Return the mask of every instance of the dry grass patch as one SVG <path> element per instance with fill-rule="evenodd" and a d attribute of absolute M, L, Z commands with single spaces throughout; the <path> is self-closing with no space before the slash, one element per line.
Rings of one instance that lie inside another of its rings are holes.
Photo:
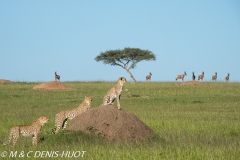
<path fill-rule="evenodd" d="M 180 83 L 180 85 L 188 86 L 195 85 L 203 85 L 205 84 L 199 81 L 188 81 Z"/>
<path fill-rule="evenodd" d="M 8 83 L 12 83 L 11 82 L 10 80 L 0 79 L 0 84 Z"/>
<path fill-rule="evenodd" d="M 69 88 L 60 82 L 58 81 L 52 81 L 48 83 L 43 83 L 33 87 L 33 89 L 39 89 L 54 90 L 71 90 L 71 88 Z"/>

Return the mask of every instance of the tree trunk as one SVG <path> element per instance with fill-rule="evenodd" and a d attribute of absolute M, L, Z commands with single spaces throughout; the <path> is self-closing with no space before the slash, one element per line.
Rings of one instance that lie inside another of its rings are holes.
<path fill-rule="evenodd" d="M 134 80 L 132 81 L 137 82 L 133 75 L 132 74 L 129 70 L 130 69 L 124 68 L 130 75 L 130 77 Z"/>

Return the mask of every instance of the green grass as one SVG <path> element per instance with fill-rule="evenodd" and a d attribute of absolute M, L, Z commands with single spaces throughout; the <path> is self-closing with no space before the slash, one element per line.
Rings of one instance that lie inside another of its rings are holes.
<path fill-rule="evenodd" d="M 121 107 L 126 110 L 134 114 L 155 131 L 156 135 L 145 142 L 140 142 L 119 144 L 109 143 L 100 138 L 85 134 L 80 131 L 76 132 L 62 131 L 58 134 L 54 135 L 49 134 L 54 125 L 54 117 L 57 112 L 75 107 L 82 102 L 85 96 L 93 96 L 92 108 L 102 105 L 102 98 L 115 82 L 64 82 L 67 87 L 73 88 L 73 90 L 59 91 L 33 90 L 32 88 L 38 83 L 20 83 L 0 84 L 0 110 L 1 114 L 0 119 L 1 123 L 0 128 L 0 142 L 7 141 L 9 130 L 12 126 L 19 124 L 28 124 L 35 120 L 41 116 L 47 116 L 51 121 L 42 128 L 38 145 L 34 147 L 31 142 L 31 138 L 20 137 L 15 149 L 10 145 L 0 145 L 0 155 L 5 151 L 9 153 L 17 150 L 17 157 L 22 152 L 26 155 L 29 151 L 33 151 L 28 159 L 36 159 L 41 158 L 33 155 L 44 151 L 61 153 L 76 153 L 76 156 L 80 156 L 79 151 L 86 151 L 83 157 L 78 157 L 78 159 L 134 159 L 184 159 L 239 159 L 240 153 L 240 83 L 215 83 L 207 82 L 203 85 L 185 86 L 179 86 L 180 83 L 170 82 L 153 82 L 125 83 L 121 99 Z M 48 158 L 43 155 L 43 159 L 55 159 L 53 158 Z M 68 157 L 64 159 L 76 159 Z M 3 159 L 14 159 L 7 157 Z"/>

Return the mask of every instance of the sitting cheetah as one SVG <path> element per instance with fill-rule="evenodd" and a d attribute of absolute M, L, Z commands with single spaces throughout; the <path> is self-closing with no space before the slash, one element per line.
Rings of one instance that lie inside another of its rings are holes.
<path fill-rule="evenodd" d="M 33 122 L 32 124 L 28 125 L 18 125 L 11 128 L 10 131 L 9 138 L 7 142 L 3 143 L 4 145 L 9 144 L 12 138 L 13 138 L 13 145 L 14 147 L 21 133 L 24 136 L 32 136 L 32 143 L 33 145 L 37 145 L 37 138 L 40 131 L 43 125 L 48 122 L 48 118 L 46 117 L 40 117 L 40 118 Z"/>
<path fill-rule="evenodd" d="M 127 82 L 126 78 L 124 77 L 120 77 L 117 82 L 107 93 L 104 97 L 103 100 L 103 105 L 107 105 L 110 104 L 112 105 L 115 99 L 117 99 L 117 103 L 119 111 L 121 109 L 120 106 L 120 97 L 122 92 L 123 86 L 124 83 Z"/>
<path fill-rule="evenodd" d="M 52 131 L 52 133 L 58 133 L 58 132 L 60 129 L 61 128 L 65 129 L 67 125 L 67 121 L 68 119 L 72 119 L 78 115 L 86 111 L 90 108 L 90 105 L 92 101 L 92 97 L 86 97 L 85 95 L 85 98 L 83 102 L 77 107 L 69 110 L 62 111 L 56 114 L 55 119 L 55 127 Z"/>

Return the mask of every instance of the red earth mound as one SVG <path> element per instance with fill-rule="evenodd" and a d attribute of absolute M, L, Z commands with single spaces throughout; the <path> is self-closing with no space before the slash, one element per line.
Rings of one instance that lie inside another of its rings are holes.
<path fill-rule="evenodd" d="M 203 85 L 203 83 L 199 81 L 188 81 L 180 83 L 180 85 Z"/>
<path fill-rule="evenodd" d="M 0 79 L 0 84 L 9 83 L 11 83 L 11 81 L 3 79 Z"/>
<path fill-rule="evenodd" d="M 33 87 L 33 89 L 39 89 L 54 90 L 67 90 L 71 89 L 65 86 L 65 85 L 58 81 L 52 81 L 48 83 L 43 83 Z"/>
<path fill-rule="evenodd" d="M 80 130 L 86 133 L 92 133 L 98 136 L 100 136 L 106 138 L 107 140 L 119 142 L 123 142 L 135 140 L 144 140 L 148 138 L 149 137 L 154 135 L 154 131 L 135 116 L 135 115 L 124 110 L 118 110 L 116 106 L 111 105 L 107 105 L 105 106 L 100 106 L 96 108 L 91 109 L 75 117 L 70 124 L 67 129 L 69 130 L 73 130 L 75 131 Z"/>

